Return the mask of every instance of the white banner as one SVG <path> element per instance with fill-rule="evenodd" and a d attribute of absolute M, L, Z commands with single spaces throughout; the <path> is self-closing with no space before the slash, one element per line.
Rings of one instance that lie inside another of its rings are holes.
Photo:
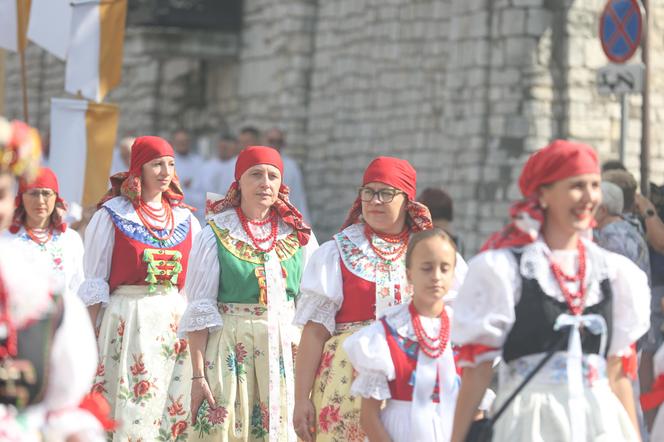
<path fill-rule="evenodd" d="M 32 0 L 28 30 L 28 39 L 62 60 L 66 59 L 71 29 L 72 8 L 71 4 L 71 0 Z"/>
<path fill-rule="evenodd" d="M 0 0 L 0 47 L 4 48 L 11 51 L 16 52 L 18 47 L 18 28 L 17 5 L 16 0 Z"/>

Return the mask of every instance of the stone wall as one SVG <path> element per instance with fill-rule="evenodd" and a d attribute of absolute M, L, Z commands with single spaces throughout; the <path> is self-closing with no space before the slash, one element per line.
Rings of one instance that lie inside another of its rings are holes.
<path fill-rule="evenodd" d="M 364 168 L 375 155 L 396 155 L 410 160 L 418 169 L 419 187 L 444 186 L 456 200 L 456 227 L 471 251 L 477 250 L 485 237 L 504 223 L 510 202 L 519 197 L 516 179 L 526 156 L 555 137 L 570 137 L 596 145 L 603 160 L 617 157 L 620 123 L 618 100 L 596 94 L 596 69 L 606 63 L 596 34 L 603 0 L 245 0 L 241 35 L 148 28 L 130 28 L 127 32 L 122 84 L 107 100 L 121 104 L 121 135 L 129 132 L 168 135 L 178 126 L 186 126 L 213 145 L 216 135 L 252 123 L 263 129 L 276 125 L 288 130 L 289 149 L 303 165 L 316 232 L 324 240 L 337 230 L 355 196 Z M 30 44 L 28 51 L 31 121 L 44 129 L 48 126 L 48 103 L 51 96 L 63 96 L 64 64 Z M 664 40 L 652 38 L 652 180 L 660 182 L 664 179 L 664 135 L 657 130 L 664 120 Z M 627 164 L 637 175 L 640 137 L 640 96 L 631 97 Z M 17 57 L 7 56 L 6 113 L 19 118 L 21 98 Z M 664 6 L 651 1 L 655 36 L 664 34 Z"/>

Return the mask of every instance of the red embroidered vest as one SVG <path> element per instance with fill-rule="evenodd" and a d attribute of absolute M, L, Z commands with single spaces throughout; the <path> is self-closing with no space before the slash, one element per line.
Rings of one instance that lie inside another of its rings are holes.
<path fill-rule="evenodd" d="M 386 319 L 382 318 L 380 321 L 384 327 L 386 338 L 395 370 L 395 379 L 388 382 L 390 390 L 391 399 L 406 401 L 412 401 L 415 379 L 415 373 L 419 348 L 418 342 L 398 335 L 387 323 Z M 433 402 L 439 403 L 439 381 L 437 377 L 432 397 Z"/>
<path fill-rule="evenodd" d="M 170 286 L 177 286 L 180 290 L 184 284 L 189 254 L 192 242 L 191 227 L 191 218 L 189 217 L 177 226 L 172 237 L 166 241 L 157 241 L 148 233 L 146 228 L 142 225 L 123 218 L 106 208 L 114 224 L 115 238 L 111 264 L 111 271 L 109 283 L 111 293 L 120 285 L 146 285 L 150 287 L 149 291 L 154 291 L 157 285 Z M 160 236 L 166 231 L 157 231 Z"/>
<path fill-rule="evenodd" d="M 375 282 L 368 281 L 349 271 L 341 258 L 340 265 L 342 276 L 342 284 L 344 297 L 342 304 L 335 318 L 335 323 L 344 323 L 374 320 L 376 313 L 376 286 Z"/>

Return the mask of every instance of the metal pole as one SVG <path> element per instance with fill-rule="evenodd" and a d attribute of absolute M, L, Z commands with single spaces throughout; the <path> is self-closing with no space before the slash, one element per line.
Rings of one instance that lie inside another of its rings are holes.
<path fill-rule="evenodd" d="M 650 38 L 649 33 L 651 29 L 651 15 L 649 11 L 649 0 L 642 0 L 643 7 L 645 12 L 643 33 L 642 40 L 642 61 L 645 68 L 643 82 L 642 104 L 641 119 L 642 117 L 641 150 L 640 157 L 641 193 L 648 198 L 649 195 L 649 169 L 650 147 L 650 96 L 649 92 L 650 74 L 649 60 L 650 56 Z"/>
<path fill-rule="evenodd" d="M 626 158 L 626 150 L 628 129 L 629 117 L 629 99 L 628 94 L 621 94 L 621 131 L 620 136 L 619 155 L 619 159 L 622 164 L 625 164 Z"/>

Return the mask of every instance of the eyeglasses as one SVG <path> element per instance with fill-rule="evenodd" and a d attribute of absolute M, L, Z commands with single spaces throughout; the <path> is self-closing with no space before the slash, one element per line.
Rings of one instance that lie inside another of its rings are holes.
<path fill-rule="evenodd" d="M 378 196 L 378 201 L 384 203 L 388 203 L 392 202 L 395 196 L 399 194 L 404 194 L 404 192 L 394 189 L 385 188 L 376 191 L 370 188 L 366 187 L 360 187 L 358 192 L 360 199 L 364 202 L 371 202 L 375 196 Z"/>
<path fill-rule="evenodd" d="M 32 189 L 25 192 L 25 194 L 32 198 L 38 199 L 41 195 L 44 199 L 48 199 L 54 196 L 55 196 L 55 192 L 50 189 L 42 188 L 44 189 Z"/>

